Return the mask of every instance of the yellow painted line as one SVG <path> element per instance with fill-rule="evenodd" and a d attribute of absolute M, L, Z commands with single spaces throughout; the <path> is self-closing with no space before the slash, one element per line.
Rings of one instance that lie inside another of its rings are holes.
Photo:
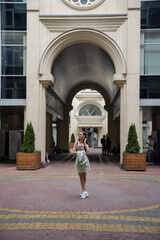
<path fill-rule="evenodd" d="M 25 175 L 23 176 L 17 176 L 20 177 L 34 177 L 31 179 L 22 179 L 10 180 L 3 182 L 0 183 L 1 184 L 9 183 L 14 182 L 23 181 L 36 180 L 41 179 L 58 178 L 63 178 L 67 176 L 65 175 L 57 175 L 41 176 L 37 175 L 36 177 L 35 175 L 29 176 Z M 132 180 L 124 178 L 116 178 L 105 176 L 107 179 L 111 179 L 115 181 L 117 181 L 118 180 L 131 182 L 144 184 L 146 185 L 155 187 L 160 188 L 160 186 L 156 185 L 157 184 L 147 183 L 145 182 Z M 104 176 L 100 174 L 101 175 L 88 175 L 89 178 L 94 178 L 99 179 L 104 178 Z M 78 175 L 67 175 L 68 178 L 78 178 Z M 156 180 L 157 182 L 157 178 L 153 178 Z M 158 183 L 160 181 L 159 179 Z M 2 176 L 1 177 L 2 179 Z"/>
<path fill-rule="evenodd" d="M 158 175 L 131 175 L 115 174 L 90 174 L 89 172 L 88 176 L 92 176 L 107 177 L 112 177 L 129 178 L 156 178 L 160 179 L 160 176 Z M 33 178 L 33 176 L 37 177 L 42 176 L 40 177 L 45 176 L 49 177 L 56 176 L 74 176 L 78 174 L 74 173 L 76 174 L 64 174 L 66 173 L 60 174 L 33 174 L 35 173 L 31 174 L 22 174 L 16 173 L 18 174 L 0 174 L 0 176 L 9 177 L 14 177 L 12 176 L 19 177 L 28 177 L 32 176 Z"/>
<path fill-rule="evenodd" d="M 10 180 L 3 182 L 0 183 L 1 184 L 11 183 L 15 182 L 30 181 L 44 179 L 48 179 L 48 176 L 47 178 L 45 177 L 41 178 L 43 177 L 35 177 L 37 178 L 28 179 L 24 179 Z M 148 186 L 157 187 L 155 188 L 160 188 L 160 186 L 158 186 L 155 184 L 148 183 L 140 181 L 136 181 L 125 179 L 111 179 L 115 181 L 116 181 L 118 180 L 131 182 L 135 183 L 144 184 Z M 61 177 L 59 176 L 58 178 L 63 178 L 65 177 Z M 78 178 L 78 176 L 75 176 L 75 178 Z M 51 177 L 53 178 L 57 178 L 58 177 Z M 70 177 L 72 178 L 71 175 Z"/>
<path fill-rule="evenodd" d="M 100 231 L 119 232 L 132 232 L 137 233 L 156 234 L 160 234 L 160 229 L 159 227 L 149 226 L 144 225 L 144 226 L 140 225 L 136 225 L 116 224 L 105 224 L 85 223 L 49 223 L 45 222 L 47 223 L 3 223 L 0 224 L 0 229 L 1 231 L 12 230 L 54 230 L 52 229 L 61 230 L 75 230 L 94 231 Z"/>
<path fill-rule="evenodd" d="M 118 210 L 105 211 L 99 212 L 64 212 L 48 211 L 34 211 L 24 210 L 20 210 L 4 208 L 0 208 L 0 211 L 18 213 L 28 213 L 33 214 L 37 213 L 38 214 L 43 213 L 56 214 L 60 213 L 58 214 L 92 214 L 90 215 L 95 214 L 109 214 L 116 213 L 133 212 L 138 212 L 142 211 L 151 210 L 155 209 L 160 208 L 160 204 L 156 204 L 158 205 L 148 206 L 148 207 L 132 209 Z"/>
<path fill-rule="evenodd" d="M 159 186 L 155 184 L 145 182 L 141 181 L 132 180 L 128 179 L 124 179 L 118 178 L 117 179 L 115 178 L 111 180 L 115 180 L 118 181 L 116 180 L 122 181 L 126 181 L 136 183 L 144 184 L 149 186 L 158 187 L 159 189 L 160 185 Z"/>
<path fill-rule="evenodd" d="M 147 222 L 160 222 L 160 218 L 148 217 L 130 216 L 109 216 L 101 214 L 97 215 L 92 214 L 73 214 L 65 213 L 61 213 L 59 214 L 21 214 L 4 214 L 0 215 L 0 219 L 88 219 L 107 220 L 111 220 L 126 221 L 130 221 Z"/>

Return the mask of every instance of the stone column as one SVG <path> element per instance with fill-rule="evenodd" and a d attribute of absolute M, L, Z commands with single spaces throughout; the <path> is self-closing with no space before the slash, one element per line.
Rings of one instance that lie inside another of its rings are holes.
<path fill-rule="evenodd" d="M 128 42 L 126 55 L 127 67 L 127 75 L 123 75 L 114 74 L 114 81 L 120 88 L 120 165 L 124 164 L 123 163 L 123 152 L 125 149 L 127 143 L 128 131 L 131 124 L 134 123 L 136 127 L 138 138 L 140 145 L 142 144 L 141 138 L 142 136 L 142 131 L 141 114 L 139 110 L 139 87 L 140 65 L 140 8 L 140 0 L 128 0 L 128 31 L 127 42 Z"/>
<path fill-rule="evenodd" d="M 123 153 L 125 150 L 126 145 L 127 141 L 127 136 L 126 119 L 126 85 L 124 84 L 122 84 L 120 90 L 120 164 L 122 167 L 123 161 Z"/>
<path fill-rule="evenodd" d="M 108 113 L 108 134 L 109 138 L 111 141 L 111 151 L 116 145 L 116 125 L 114 121 L 113 120 L 113 109 L 111 106 L 110 109 Z"/>
<path fill-rule="evenodd" d="M 45 160 L 46 146 L 46 88 L 54 83 L 54 79 L 52 74 L 45 74 L 39 77 L 39 109 L 38 124 L 39 128 L 38 129 L 38 144 L 39 148 L 41 151 L 41 160 L 44 164 Z"/>
<path fill-rule="evenodd" d="M 126 121 L 127 135 L 131 123 L 134 123 L 136 127 L 139 142 L 140 146 L 142 143 L 141 139 L 142 133 L 142 122 L 140 123 L 141 119 L 141 115 L 139 105 L 140 107 L 139 100 L 139 96 L 140 98 L 139 92 L 140 86 L 139 81 L 140 83 L 140 0 L 128 0 L 128 31 L 127 58 L 127 66 L 126 87 Z"/>
<path fill-rule="evenodd" d="M 44 85 L 40 84 L 39 87 L 39 115 L 37 125 L 38 123 L 39 128 L 38 135 L 37 133 L 38 138 L 38 140 L 37 138 L 39 149 L 37 150 L 41 150 L 41 162 L 44 163 L 45 161 L 46 144 L 46 89 Z"/>
<path fill-rule="evenodd" d="M 125 149 L 126 144 L 127 140 L 127 131 L 126 124 L 127 120 L 126 103 L 126 77 L 123 73 L 123 75 L 116 75 L 115 73 L 114 78 L 114 82 L 119 88 L 120 86 L 120 166 L 122 166 L 123 162 L 123 152 Z"/>
<path fill-rule="evenodd" d="M 40 109 L 39 104 L 42 104 L 38 101 L 41 99 L 40 96 L 41 94 L 44 95 L 42 88 L 40 90 L 39 85 L 38 67 L 39 65 L 39 45 L 37 44 L 39 41 L 39 2 L 38 0 L 32 1 L 34 0 L 28 0 L 27 3 L 27 71 L 26 92 L 26 106 L 24 118 L 25 127 L 28 122 L 32 122 L 32 123 L 34 130 L 36 139 L 35 142 L 35 146 L 36 150 L 41 150 L 40 139 L 40 135 L 41 135 L 39 131 L 40 128 L 39 123 L 39 118 L 41 117 L 39 111 Z"/>
<path fill-rule="evenodd" d="M 65 107 L 64 112 L 64 119 L 63 121 L 59 119 L 57 121 L 57 143 L 58 147 L 59 147 L 65 152 L 69 152 L 69 112 L 67 108 L 68 107 Z"/>
<path fill-rule="evenodd" d="M 52 115 L 48 113 L 46 113 L 46 152 L 50 155 L 51 155 L 53 146 L 52 135 Z"/>

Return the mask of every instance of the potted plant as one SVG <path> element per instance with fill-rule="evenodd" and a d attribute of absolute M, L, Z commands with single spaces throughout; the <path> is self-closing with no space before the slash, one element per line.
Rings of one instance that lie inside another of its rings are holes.
<path fill-rule="evenodd" d="M 71 135 L 70 146 L 70 148 L 73 148 L 75 141 L 75 136 L 73 132 Z"/>
<path fill-rule="evenodd" d="M 34 170 L 40 168 L 41 164 L 41 153 L 37 151 L 35 151 L 35 135 L 33 127 L 31 122 L 29 123 L 28 123 L 25 131 L 23 144 L 22 144 L 21 148 L 21 152 L 19 153 L 17 153 L 17 169 L 20 170 L 30 170 L 30 169 Z"/>
<path fill-rule="evenodd" d="M 142 153 L 138 153 L 140 152 L 140 146 L 138 142 L 136 129 L 135 124 L 131 124 L 130 129 L 129 127 L 128 138 L 128 143 L 126 146 L 125 152 L 123 154 L 123 166 L 124 170 L 146 170 L 146 154 Z"/>

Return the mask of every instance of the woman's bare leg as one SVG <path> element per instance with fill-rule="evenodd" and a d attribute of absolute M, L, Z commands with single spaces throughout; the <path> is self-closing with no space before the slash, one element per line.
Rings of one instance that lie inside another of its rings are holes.
<path fill-rule="evenodd" d="M 79 173 L 80 180 L 81 186 L 83 191 L 86 191 L 85 185 L 86 183 L 86 173 Z"/>
<path fill-rule="evenodd" d="M 84 184 L 85 183 L 86 185 L 86 173 L 83 173 Z"/>

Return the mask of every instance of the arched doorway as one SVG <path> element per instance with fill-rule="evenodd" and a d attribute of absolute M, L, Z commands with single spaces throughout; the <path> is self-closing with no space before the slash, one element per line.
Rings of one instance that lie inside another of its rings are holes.
<path fill-rule="evenodd" d="M 116 43 L 108 36 L 100 32 L 90 29 L 77 29 L 63 34 L 51 42 L 44 52 L 39 65 L 39 82 L 41 83 L 40 94 L 40 99 L 46 100 L 41 102 L 43 106 L 43 110 L 41 113 L 41 118 L 45 118 L 45 109 L 56 119 L 58 127 L 62 131 L 59 131 L 58 135 L 59 142 L 65 150 L 67 147 L 68 131 L 66 127 L 68 124 L 68 113 L 71 107 L 70 101 L 77 91 L 83 88 L 91 88 L 93 87 L 103 95 L 106 103 L 105 108 L 110 111 L 110 123 L 113 123 L 113 118 L 119 117 L 120 108 L 118 110 L 120 95 L 119 86 L 124 84 L 126 80 L 125 78 L 126 70 L 125 61 L 122 52 Z M 44 129 L 44 121 L 40 123 L 40 135 L 44 137 L 46 134 L 46 129 Z M 45 139 L 40 144 L 43 154 L 45 151 Z M 109 130 L 113 132 L 114 127 L 112 125 Z M 72 81 L 65 81 L 70 78 L 72 76 Z M 121 128 L 121 133 L 123 130 L 123 125 Z M 78 58 L 80 61 L 76 62 Z M 85 62 L 81 61 L 85 59 Z"/>

